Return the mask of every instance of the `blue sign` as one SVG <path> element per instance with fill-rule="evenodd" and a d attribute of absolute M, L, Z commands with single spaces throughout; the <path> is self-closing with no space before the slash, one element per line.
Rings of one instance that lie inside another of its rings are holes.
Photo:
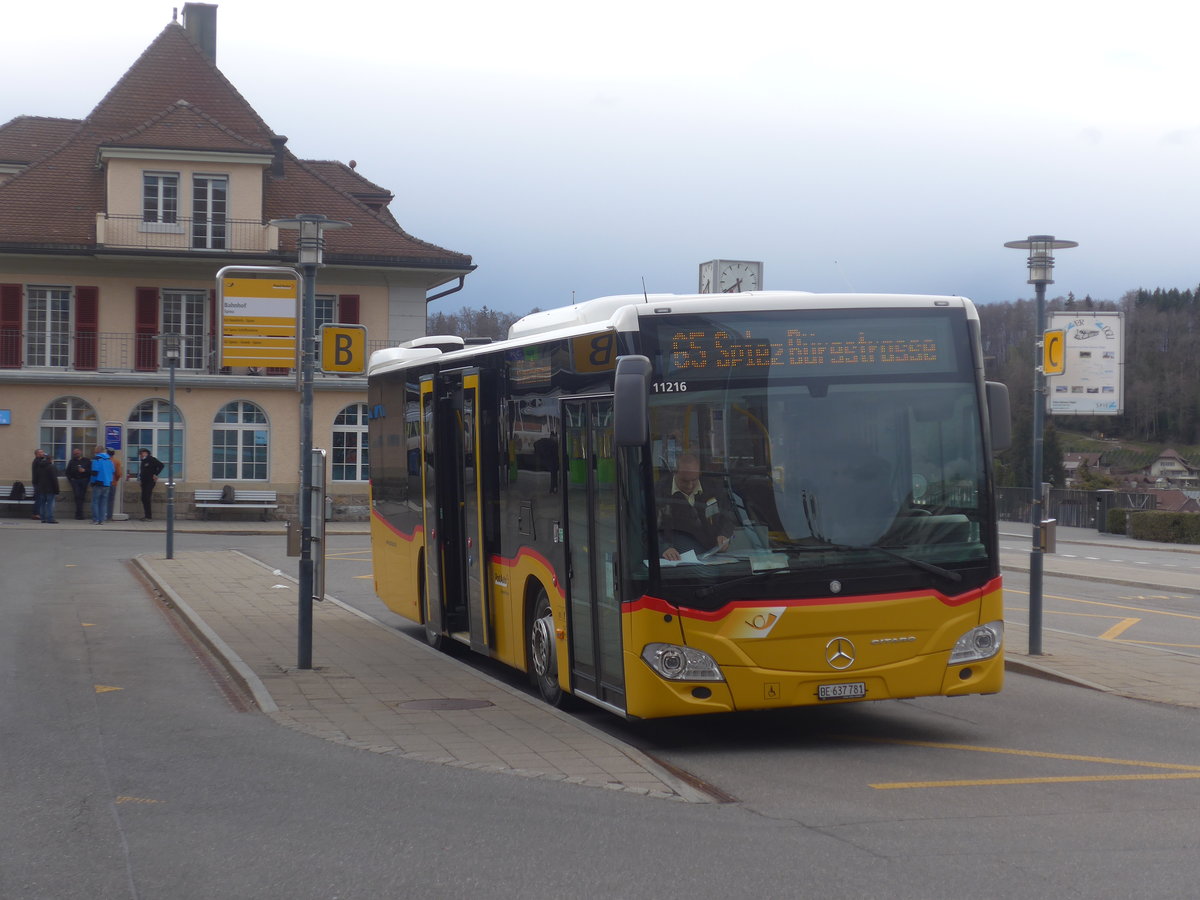
<path fill-rule="evenodd" d="M 123 446 L 123 426 L 119 424 L 107 424 L 105 427 L 105 437 L 104 446 L 111 450 L 120 450 Z"/>
<path fill-rule="evenodd" d="M 11 425 L 11 409 L 0 409 L 0 425 Z"/>

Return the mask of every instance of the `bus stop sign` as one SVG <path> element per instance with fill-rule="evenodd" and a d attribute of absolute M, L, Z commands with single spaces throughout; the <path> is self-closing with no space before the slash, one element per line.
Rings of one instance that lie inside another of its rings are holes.
<path fill-rule="evenodd" d="M 1048 375 L 1064 374 L 1065 368 L 1065 330 L 1049 330 L 1044 332 L 1043 343 L 1043 374 Z"/>
<path fill-rule="evenodd" d="M 363 374 L 366 370 L 366 326 L 358 325 L 324 324 L 320 329 L 320 371 L 329 374 Z"/>

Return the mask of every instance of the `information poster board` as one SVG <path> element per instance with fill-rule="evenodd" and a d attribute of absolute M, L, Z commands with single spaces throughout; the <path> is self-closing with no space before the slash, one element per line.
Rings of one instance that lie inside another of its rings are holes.
<path fill-rule="evenodd" d="M 218 279 L 219 302 L 221 314 L 220 366 L 267 366 L 289 368 L 296 367 L 299 325 L 299 278 L 293 270 L 282 268 L 261 278 L 248 267 L 243 273 L 230 268 L 223 271 Z"/>
<path fill-rule="evenodd" d="M 1062 359 L 1063 373 L 1046 377 L 1047 411 L 1054 415 L 1120 415 L 1124 407 L 1124 341 L 1123 312 L 1056 312 L 1050 315 L 1049 330 L 1060 330 L 1064 333 Z"/>

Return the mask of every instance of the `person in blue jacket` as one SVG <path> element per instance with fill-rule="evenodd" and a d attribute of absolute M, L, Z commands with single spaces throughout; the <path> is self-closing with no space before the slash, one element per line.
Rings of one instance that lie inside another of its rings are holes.
<path fill-rule="evenodd" d="M 99 525 L 104 524 L 107 515 L 109 494 L 113 487 L 114 467 L 109 455 L 103 446 L 96 446 L 94 452 L 91 476 L 92 498 L 91 504 L 93 524 Z"/>

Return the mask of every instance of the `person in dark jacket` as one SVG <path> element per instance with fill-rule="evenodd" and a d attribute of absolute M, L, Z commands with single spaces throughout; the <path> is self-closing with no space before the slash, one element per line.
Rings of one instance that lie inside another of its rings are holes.
<path fill-rule="evenodd" d="M 55 515 L 55 503 L 59 490 L 59 472 L 51 457 L 39 450 L 32 467 L 33 483 L 35 494 L 35 511 L 43 524 L 58 524 Z"/>
<path fill-rule="evenodd" d="M 71 458 L 66 465 L 65 474 L 72 489 L 75 503 L 75 519 L 80 520 L 84 518 L 84 505 L 88 484 L 91 474 L 91 460 L 83 456 L 81 448 L 74 448 Z"/>
<path fill-rule="evenodd" d="M 31 467 L 30 491 L 32 491 L 33 509 L 32 519 L 36 520 L 40 519 L 41 502 L 37 485 L 38 481 L 39 465 L 46 457 L 45 451 L 40 448 L 36 448 L 34 452 L 34 456 Z"/>
<path fill-rule="evenodd" d="M 686 453 L 679 456 L 675 473 L 664 476 L 656 487 L 661 557 L 668 560 L 678 560 L 681 554 L 690 550 L 699 555 L 710 551 L 721 552 L 728 548 L 736 523 L 728 496 L 721 490 L 715 477 L 710 484 L 700 484 L 700 461 L 694 454 Z"/>
<path fill-rule="evenodd" d="M 158 481 L 158 476 L 164 467 L 163 463 L 151 455 L 147 448 L 140 448 L 139 453 L 139 464 L 138 475 L 141 491 L 141 498 L 144 514 L 142 521 L 152 521 L 152 496 L 154 488 Z"/>

